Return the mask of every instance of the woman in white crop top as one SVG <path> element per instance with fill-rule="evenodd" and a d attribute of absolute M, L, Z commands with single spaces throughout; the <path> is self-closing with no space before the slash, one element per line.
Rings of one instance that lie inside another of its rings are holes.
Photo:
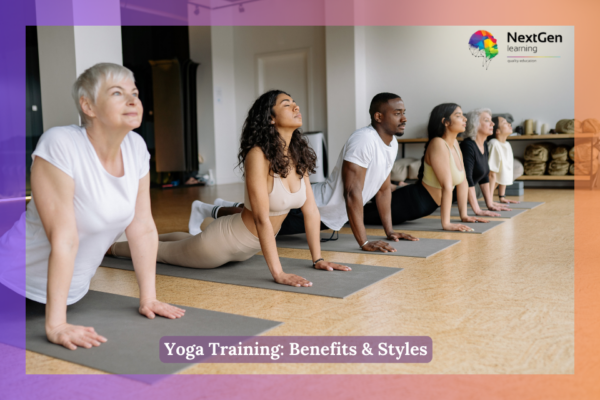
<path fill-rule="evenodd" d="M 90 282 L 110 245 L 125 230 L 130 240 L 140 292 L 140 314 L 153 318 L 157 315 L 173 318 L 180 318 L 185 311 L 156 300 L 155 287 L 155 261 L 151 254 L 157 250 L 157 232 L 150 210 L 149 181 L 149 156 L 144 140 L 131 130 L 140 126 L 143 111 L 131 70 L 115 64 L 97 64 L 81 74 L 73 86 L 73 96 L 83 123 L 82 127 L 76 125 L 52 128 L 43 134 L 33 154 L 34 161 L 31 170 L 32 198 L 20 223 L 0 239 L 0 259 L 8 242 L 14 241 L 14 236 L 23 238 L 26 245 L 26 283 L 25 288 L 18 277 L 22 272 L 17 265 L 5 267 L 0 274 L 0 282 L 19 293 L 24 293 L 28 300 L 46 304 L 46 333 L 49 341 L 73 350 L 80 347 L 98 346 L 107 340 L 90 327 L 76 326 L 68 323 L 67 306 L 80 300 L 89 290 Z"/>
<path fill-rule="evenodd" d="M 300 276 L 283 273 L 277 250 L 275 237 L 290 209 L 300 207 L 305 215 L 306 232 L 314 267 L 318 269 L 349 271 L 349 267 L 325 261 L 321 258 L 320 243 L 320 217 L 309 181 L 309 174 L 314 172 L 316 157 L 299 130 L 302 124 L 302 117 L 298 106 L 287 93 L 273 90 L 261 95 L 251 107 L 243 128 L 241 138 L 241 147 L 238 155 L 239 165 L 245 173 L 245 206 L 241 214 L 239 208 L 229 209 L 217 207 L 199 202 L 193 203 L 190 233 L 179 232 L 159 235 L 158 261 L 175 265 L 194 268 L 215 268 L 232 261 L 245 261 L 261 250 L 276 283 L 307 287 L 313 284 Z M 130 257 L 128 242 L 117 242 L 111 248 L 112 255 L 119 257 Z M 212 214 L 215 219 L 204 231 L 200 232 L 200 225 L 204 217 Z"/>

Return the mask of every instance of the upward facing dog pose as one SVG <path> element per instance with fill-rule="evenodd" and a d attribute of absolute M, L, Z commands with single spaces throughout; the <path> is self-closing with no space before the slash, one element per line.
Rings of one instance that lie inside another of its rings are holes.
<path fill-rule="evenodd" d="M 325 182 L 313 184 L 316 204 L 320 213 L 320 222 L 315 220 L 315 226 L 320 226 L 321 230 L 331 229 L 338 232 L 348 220 L 359 247 L 366 251 L 395 252 L 396 250 L 385 241 L 368 241 L 363 220 L 363 206 L 373 197 L 377 198 L 378 209 L 388 240 L 419 240 L 410 235 L 393 231 L 390 206 L 391 202 L 391 188 L 390 173 L 399 148 L 395 136 L 403 135 L 405 122 L 404 103 L 398 95 L 389 93 L 380 93 L 373 98 L 370 107 L 371 125 L 358 130 L 352 134 L 342 149 L 333 172 Z M 192 208 L 192 216 L 190 220 L 190 232 L 198 230 L 203 218 L 210 216 L 215 217 L 234 212 L 241 212 L 244 203 L 235 203 L 217 199 L 215 207 L 196 201 Z M 309 217 L 303 209 L 292 209 L 283 222 L 279 235 L 286 235 L 300 233 L 308 232 L 307 221 Z"/>
<path fill-rule="evenodd" d="M 132 72 L 126 68 L 116 64 L 102 63 L 93 66 L 81 74 L 73 86 L 72 93 L 83 124 L 52 128 L 42 135 L 32 156 L 34 160 L 31 169 L 32 198 L 19 223 L 0 239 L 0 267 L 10 269 L 10 257 L 4 256 L 21 243 L 26 243 L 26 304 L 36 306 L 32 302 L 45 303 L 45 330 L 49 341 L 73 350 L 79 347 L 91 348 L 107 341 L 92 328 L 68 324 L 67 306 L 75 303 L 84 297 L 108 247 L 125 230 L 130 240 L 135 272 L 140 291 L 139 313 L 151 319 L 158 315 L 173 319 L 183 317 L 185 310 L 157 301 L 155 286 L 155 260 L 151 254 L 157 250 L 157 232 L 151 212 L 149 188 L 149 154 L 143 139 L 131 130 L 140 126 L 143 111 Z M 11 279 L 11 273 L 0 273 L 0 282 L 19 293 L 19 262 L 16 263 L 17 279 Z M 26 232 L 20 231 L 22 226 L 26 226 Z"/>
<path fill-rule="evenodd" d="M 492 194 L 493 190 L 489 182 L 489 178 L 490 168 L 488 162 L 489 155 L 486 140 L 493 132 L 494 124 L 492 120 L 491 110 L 484 108 L 479 108 L 467 114 L 468 119 L 463 141 L 460 147 L 464 156 L 464 161 L 466 176 L 469 185 L 468 196 L 469 202 L 473 211 L 476 215 L 485 216 L 498 217 L 501 215 L 494 211 L 511 211 L 505 204 L 494 203 Z M 488 210 L 481 210 L 477 198 L 475 187 L 476 182 L 480 187 L 486 203 Z"/>
<path fill-rule="evenodd" d="M 467 182 L 461 153 L 456 140 L 457 135 L 465 130 L 466 120 L 458 104 L 449 103 L 436 106 L 431 113 L 428 125 L 428 132 L 429 140 L 425 146 L 425 150 L 418 176 L 418 181 L 414 184 L 398 188 L 392 194 L 391 204 L 393 225 L 427 216 L 441 206 L 441 220 L 443 229 L 453 231 L 473 231 L 469 226 L 450 222 L 450 213 L 454 188 L 456 187 L 460 214 L 462 222 L 489 222 L 480 218 L 471 217 L 467 216 Z M 365 224 L 381 224 L 377 210 L 379 203 L 376 204 L 372 203 L 365 205 Z"/>
<path fill-rule="evenodd" d="M 301 208 L 306 217 L 305 221 L 308 243 L 313 259 L 313 264 L 316 269 L 350 271 L 349 267 L 322 260 L 320 248 L 320 219 L 309 181 L 309 174 L 314 172 L 316 156 L 298 129 L 303 125 L 299 108 L 289 95 L 280 91 L 269 91 L 258 98 L 250 110 L 243 128 L 238 159 L 245 173 L 245 207 L 242 212 L 226 213 L 226 209 L 221 210 L 220 217 L 214 221 L 202 232 L 196 235 L 180 232 L 159 235 L 157 261 L 180 266 L 195 268 L 215 268 L 231 261 L 245 261 L 262 250 L 269 268 L 276 282 L 292 286 L 312 286 L 311 282 L 299 276 L 283 273 L 274 238 L 291 208 Z M 117 242 L 111 248 L 112 255 L 119 257 L 131 257 L 128 242 Z"/>

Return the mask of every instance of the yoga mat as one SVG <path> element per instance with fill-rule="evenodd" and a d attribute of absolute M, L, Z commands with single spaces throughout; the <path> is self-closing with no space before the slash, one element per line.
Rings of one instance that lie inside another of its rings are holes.
<path fill-rule="evenodd" d="M 512 218 L 517 216 L 527 211 L 527 209 L 514 209 L 510 211 L 494 211 L 495 213 L 499 213 L 500 217 L 481 216 L 481 218 L 487 219 L 490 218 Z M 460 217 L 459 209 L 456 207 L 451 207 L 451 211 L 450 215 L 453 217 Z M 435 216 L 441 216 L 441 209 L 439 208 L 430 215 Z M 467 216 L 476 216 L 469 206 Z M 487 210 L 487 207 L 483 209 L 483 210 Z"/>
<path fill-rule="evenodd" d="M 332 251 L 350 253 L 377 254 L 382 254 L 392 256 L 401 256 L 410 257 L 427 258 L 439 252 L 460 242 L 459 240 L 430 239 L 422 238 L 418 241 L 411 241 L 401 240 L 398 242 L 391 241 L 383 236 L 367 236 L 369 241 L 382 240 L 388 242 L 391 247 L 395 248 L 398 252 L 378 253 L 380 252 L 373 253 L 365 252 L 360 248 L 352 234 L 340 234 L 338 239 L 321 243 L 321 250 L 326 251 Z M 305 234 L 277 236 L 277 246 L 282 248 L 303 249 L 309 249 Z M 331 236 L 331 233 L 322 233 L 321 237 L 328 240 Z"/>
<path fill-rule="evenodd" d="M 241 262 L 232 262 L 220 267 L 212 269 L 197 269 L 157 263 L 156 275 L 162 275 L 213 282 L 289 292 L 340 298 L 345 298 L 356 292 L 403 270 L 398 268 L 351 264 L 343 264 L 351 267 L 353 271 L 326 271 L 313 269 L 311 260 L 292 259 L 280 257 L 281 264 L 284 272 L 299 275 L 313 283 L 312 287 L 296 287 L 279 284 L 274 281 L 263 256 L 255 255 L 248 260 Z M 133 271 L 133 265 L 131 260 L 105 257 L 100 266 Z"/>
<path fill-rule="evenodd" d="M 164 336 L 254 336 L 259 335 L 281 324 L 280 322 L 188 307 L 178 306 L 186 310 L 186 314 L 180 319 L 172 320 L 160 317 L 149 319 L 139 314 L 139 299 L 90 290 L 83 299 L 67 308 L 67 319 L 70 324 L 94 327 L 97 332 L 108 339 L 107 342 L 91 349 L 79 348 L 73 351 L 49 342 L 45 333 L 45 305 L 39 304 L 27 308 L 26 321 L 26 346 L 28 350 L 114 374 L 134 375 L 129 378 L 148 381 L 148 377 L 141 376 L 136 378 L 134 374 L 174 374 L 186 368 L 191 364 L 163 363 L 159 357 L 159 340 Z"/>
<path fill-rule="evenodd" d="M 533 209 L 545 203 L 543 202 L 528 202 L 524 201 L 517 204 L 507 204 L 508 207 L 514 209 Z M 482 209 L 485 208 L 487 209 L 485 202 L 479 202 L 479 204 Z"/>
<path fill-rule="evenodd" d="M 398 225 L 393 226 L 394 230 L 399 232 L 408 231 L 424 231 L 439 232 L 463 234 L 463 233 L 480 234 L 486 233 L 488 231 L 505 222 L 506 221 L 493 221 L 486 223 L 464 223 L 457 220 L 452 220 L 451 223 L 461 223 L 474 229 L 475 230 L 472 232 L 446 231 L 442 229 L 440 219 L 426 219 L 422 218 L 414 221 L 408 221 Z M 365 228 L 370 229 L 383 229 L 382 225 L 365 225 Z M 345 227 L 349 227 L 348 223 Z"/>

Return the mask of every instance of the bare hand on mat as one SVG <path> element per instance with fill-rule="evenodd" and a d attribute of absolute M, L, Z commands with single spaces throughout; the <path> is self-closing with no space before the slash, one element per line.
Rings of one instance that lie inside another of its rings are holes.
<path fill-rule="evenodd" d="M 475 230 L 474 229 L 465 225 L 461 224 L 451 224 L 453 223 L 445 225 L 442 226 L 444 230 L 453 231 L 467 232 L 471 232 Z"/>
<path fill-rule="evenodd" d="M 501 200 L 500 198 L 500 203 L 511 204 L 511 203 L 514 204 L 518 204 L 521 202 L 517 201 L 504 198 L 502 198 Z"/>
<path fill-rule="evenodd" d="M 315 265 L 315 269 L 319 269 L 329 271 L 337 270 L 344 271 L 349 271 L 352 269 L 351 268 L 347 266 L 325 261 L 320 261 L 316 264 Z"/>
<path fill-rule="evenodd" d="M 498 203 L 492 203 L 492 206 L 487 208 L 489 209 L 487 210 L 496 211 L 513 211 L 509 207 Z"/>
<path fill-rule="evenodd" d="M 476 217 L 467 216 L 467 217 L 462 218 L 461 221 L 467 223 L 467 222 L 474 223 L 472 222 L 479 223 L 487 223 L 490 221 L 485 219 Z"/>
<path fill-rule="evenodd" d="M 481 216 L 498 217 L 502 216 L 498 213 L 490 211 L 485 211 L 481 210 L 478 212 L 476 212 L 476 215 Z"/>
<path fill-rule="evenodd" d="M 396 252 L 396 250 L 387 243 L 383 241 L 370 241 L 362 247 L 362 250 L 366 251 L 377 252 L 377 251 L 385 253 L 390 252 Z"/>
<path fill-rule="evenodd" d="M 166 318 L 173 319 L 181 318 L 185 314 L 185 310 L 159 301 L 155 299 L 150 300 L 140 300 L 139 313 L 145 316 L 150 319 L 154 319 L 156 315 L 162 316 Z"/>
<path fill-rule="evenodd" d="M 89 348 L 98 346 L 108 340 L 95 332 L 94 328 L 74 325 L 64 323 L 52 328 L 46 327 L 46 332 L 48 340 L 53 343 L 63 346 L 71 350 L 75 350 L 79 347 Z"/>
<path fill-rule="evenodd" d="M 299 276 L 292 274 L 281 273 L 281 274 L 275 277 L 275 281 L 280 284 L 290 285 L 296 287 L 308 287 L 312 286 L 312 282 L 309 281 Z"/>
<path fill-rule="evenodd" d="M 395 241 L 404 240 L 414 241 L 418 241 L 419 239 L 409 234 L 402 233 L 396 232 L 392 232 L 387 235 L 387 239 Z"/>

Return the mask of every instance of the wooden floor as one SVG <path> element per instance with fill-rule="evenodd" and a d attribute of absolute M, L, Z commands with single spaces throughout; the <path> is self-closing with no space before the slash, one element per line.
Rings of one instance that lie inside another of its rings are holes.
<path fill-rule="evenodd" d="M 176 304 L 285 322 L 281 326 L 269 331 L 268 335 L 423 335 L 432 337 L 434 346 L 433 362 L 425 364 L 205 364 L 192 366 L 183 372 L 187 374 L 405 374 L 574 374 L 574 192 L 567 189 L 528 189 L 522 200 L 547 202 L 543 206 L 530 210 L 483 235 L 452 233 L 414 232 L 415 236 L 427 238 L 460 239 L 460 243 L 427 259 L 324 252 L 326 260 L 404 268 L 402 272 L 344 299 L 329 298 L 161 276 L 157 276 L 157 291 L 161 300 Z M 152 192 L 153 212 L 159 232 L 186 231 L 191 202 L 197 198 L 210 203 L 218 197 L 239 201 L 243 198 L 243 185 L 235 184 L 215 187 L 175 189 Z M 109 269 L 100 267 L 92 282 L 90 289 L 129 296 L 139 296 L 134 272 Z M 27 351 L 27 374 L 96 374 L 102 372 Z M 308 250 L 279 249 L 279 254 L 286 257 L 310 259 Z M 367 234 L 382 234 L 374 229 Z"/>

